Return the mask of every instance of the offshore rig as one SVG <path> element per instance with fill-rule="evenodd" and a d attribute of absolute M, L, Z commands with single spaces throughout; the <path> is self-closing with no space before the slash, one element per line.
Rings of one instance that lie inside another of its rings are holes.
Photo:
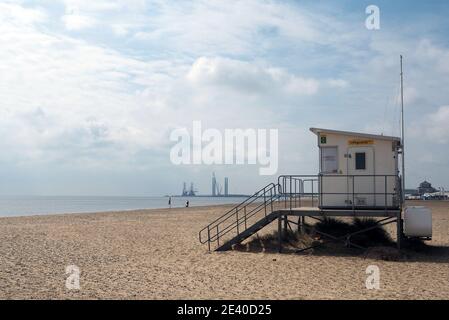
<path fill-rule="evenodd" d="M 222 197 L 226 197 L 231 196 L 229 193 L 229 178 L 227 177 L 224 178 L 224 189 L 223 187 L 217 180 L 215 173 L 212 173 L 212 191 L 210 195 L 204 195 L 202 196 Z M 193 181 L 192 183 L 191 181 L 190 186 L 191 187 L 187 188 L 187 183 L 185 182 L 184 181 L 181 196 L 188 197 L 196 196 L 200 196 L 197 189 L 195 189 Z M 232 195 L 235 196 L 242 196 L 240 195 Z"/>
<path fill-rule="evenodd" d="M 190 188 L 188 189 L 187 190 L 187 185 L 185 181 L 183 184 L 183 188 L 181 196 L 196 196 L 197 190 L 195 190 L 193 182 L 190 184 Z"/>

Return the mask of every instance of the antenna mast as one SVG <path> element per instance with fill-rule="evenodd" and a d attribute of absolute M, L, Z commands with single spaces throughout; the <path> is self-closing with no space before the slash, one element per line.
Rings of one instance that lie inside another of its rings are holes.
<path fill-rule="evenodd" d="M 402 184 L 402 201 L 404 201 L 405 197 L 405 159 L 404 152 L 405 154 L 404 147 L 404 135 L 405 137 L 404 130 L 404 106 L 403 85 L 403 58 L 401 54 L 400 56 L 400 65 L 401 73 L 400 71 L 401 83 L 401 134 L 402 154 Z"/>

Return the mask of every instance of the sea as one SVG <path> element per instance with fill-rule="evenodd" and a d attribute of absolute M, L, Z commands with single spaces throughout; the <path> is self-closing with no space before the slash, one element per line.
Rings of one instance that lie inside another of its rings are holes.
<path fill-rule="evenodd" d="M 120 211 L 144 209 L 169 208 L 168 197 L 147 197 L 125 196 L 0 196 L 0 217 L 23 216 L 52 214 L 85 213 L 111 211 Z M 195 197 L 171 197 L 171 208 L 185 207 L 186 201 L 189 201 L 189 207 L 228 204 L 238 204 L 245 200 L 245 197 L 214 197 L 199 196 Z"/>

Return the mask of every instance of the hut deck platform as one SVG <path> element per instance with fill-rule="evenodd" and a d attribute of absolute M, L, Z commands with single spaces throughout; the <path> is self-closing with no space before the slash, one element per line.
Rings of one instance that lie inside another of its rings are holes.
<path fill-rule="evenodd" d="M 335 209 L 327 209 L 315 207 L 295 207 L 297 208 L 278 209 L 279 215 L 294 216 L 335 217 L 397 217 L 400 212 L 400 209 Z"/>

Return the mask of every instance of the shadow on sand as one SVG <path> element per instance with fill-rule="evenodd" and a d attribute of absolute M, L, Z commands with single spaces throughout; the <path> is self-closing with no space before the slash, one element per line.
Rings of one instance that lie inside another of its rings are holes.
<path fill-rule="evenodd" d="M 321 225 L 308 226 L 308 232 L 303 234 L 290 230 L 283 234 L 282 254 L 291 254 L 321 256 L 348 257 L 357 257 L 363 259 L 369 259 L 389 261 L 410 262 L 449 263 L 449 247 L 445 246 L 436 246 L 430 245 L 420 240 L 403 240 L 403 247 L 400 251 L 396 248 L 396 244 L 385 230 L 381 228 L 375 229 L 375 231 L 354 237 L 351 241 L 368 249 L 364 250 L 352 247 L 347 247 L 343 241 L 337 242 L 330 241 L 318 235 L 313 231 L 317 229 L 329 231 L 329 227 L 333 227 L 334 229 L 332 234 L 338 237 L 345 234 L 349 231 L 354 231 L 358 227 L 364 228 L 372 222 L 368 221 L 349 224 L 345 223 L 341 224 L 330 220 L 329 224 Z M 234 251 L 257 253 L 278 254 L 279 247 L 278 238 L 278 231 L 262 236 L 255 235 L 245 243 L 233 246 Z M 305 251 L 299 252 L 297 251 L 312 246 L 317 246 Z"/>

